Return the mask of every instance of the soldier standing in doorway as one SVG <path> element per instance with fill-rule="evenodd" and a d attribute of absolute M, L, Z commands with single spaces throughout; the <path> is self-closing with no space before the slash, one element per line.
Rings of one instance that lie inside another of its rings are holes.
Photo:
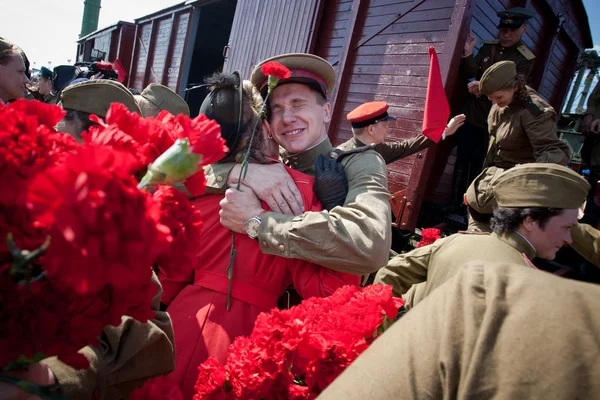
<path fill-rule="evenodd" d="M 528 26 L 527 21 L 533 17 L 533 13 L 524 8 L 516 7 L 496 13 L 500 18 L 498 39 L 484 42 L 477 55 L 473 54 L 477 40 L 471 31 L 465 43 L 461 68 L 461 75 L 468 81 L 467 88 L 469 92 L 463 112 L 466 116 L 466 121 L 457 134 L 457 159 L 454 167 L 452 200 L 448 211 L 460 210 L 463 204 L 463 196 L 468 186 L 481 171 L 486 153 L 488 142 L 488 131 L 487 120 L 492 104 L 485 95 L 481 94 L 479 90 L 479 81 L 484 72 L 492 65 L 497 62 L 506 60 L 516 62 L 517 72 L 527 78 L 532 69 L 535 56 L 521 39 Z"/>

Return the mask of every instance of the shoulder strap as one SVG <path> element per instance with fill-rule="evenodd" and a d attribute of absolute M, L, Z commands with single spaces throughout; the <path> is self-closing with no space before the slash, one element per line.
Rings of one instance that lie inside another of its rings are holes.
<path fill-rule="evenodd" d="M 521 45 L 517 47 L 517 49 L 521 55 L 523 55 L 526 59 L 527 60 L 531 60 L 535 58 L 535 56 L 533 52 L 524 44 L 521 44 Z"/>
<path fill-rule="evenodd" d="M 360 153 L 373 149 L 375 145 L 373 144 L 355 148 L 349 150 L 335 149 L 331 150 L 328 154 L 329 157 L 339 162 L 345 157 L 352 154 Z"/>
<path fill-rule="evenodd" d="M 543 109 L 539 107 L 539 105 L 535 103 L 531 96 L 526 96 L 528 97 L 524 100 L 524 104 L 527 110 L 531 112 L 534 116 L 537 116 L 543 113 L 544 111 Z"/>

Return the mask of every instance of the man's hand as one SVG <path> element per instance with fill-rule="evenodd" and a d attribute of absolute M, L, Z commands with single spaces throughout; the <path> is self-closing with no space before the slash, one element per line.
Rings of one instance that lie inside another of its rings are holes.
<path fill-rule="evenodd" d="M 259 215 L 263 210 L 259 200 L 254 193 L 251 188 L 241 185 L 240 190 L 234 189 L 229 189 L 225 192 L 225 196 L 220 203 L 221 208 L 220 213 L 220 221 L 223 226 L 237 233 L 246 233 L 245 227 L 245 223 L 248 219 Z"/>
<path fill-rule="evenodd" d="M 36 383 L 43 386 L 51 385 L 56 383 L 55 377 L 51 370 L 45 364 L 37 363 L 31 365 L 27 370 L 21 371 L 6 372 L 5 374 L 16 378 Z M 31 394 L 25 393 L 15 386 L 11 384 L 0 382 L 0 400 L 16 399 L 21 400 L 40 400 L 40 397 Z"/>
<path fill-rule="evenodd" d="M 472 94 L 476 96 L 480 96 L 481 94 L 481 93 L 479 89 L 479 81 L 473 81 L 467 84 L 468 91 Z"/>
<path fill-rule="evenodd" d="M 449 121 L 445 130 L 444 131 L 446 137 L 452 136 L 458 129 L 460 127 L 464 124 L 466 118 L 465 114 L 461 114 L 454 117 Z"/>
<path fill-rule="evenodd" d="M 282 164 L 277 163 L 269 165 L 250 164 L 246 176 L 241 182 L 252 189 L 258 198 L 266 203 L 275 212 L 290 215 L 301 215 L 304 211 L 304 206 L 302 196 L 295 183 Z M 228 187 L 235 187 L 238 181 L 241 165 L 237 164 L 232 170 L 229 175 L 228 182 Z"/>
<path fill-rule="evenodd" d="M 476 44 L 476 39 L 471 29 L 470 29 L 469 33 L 465 42 L 463 53 L 463 56 L 466 57 L 472 54 L 475 48 Z"/>
<path fill-rule="evenodd" d="M 599 134 L 600 132 L 600 119 L 594 119 L 591 124 L 590 128 L 590 132 L 595 134 Z"/>
<path fill-rule="evenodd" d="M 593 117 L 591 114 L 586 114 L 583 119 L 581 125 L 581 130 L 583 134 L 589 134 L 590 132 L 591 125 L 594 118 Z"/>

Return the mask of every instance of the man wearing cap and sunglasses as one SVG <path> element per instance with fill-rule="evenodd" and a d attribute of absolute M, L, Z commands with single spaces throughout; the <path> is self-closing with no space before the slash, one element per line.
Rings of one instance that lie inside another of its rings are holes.
<path fill-rule="evenodd" d="M 301 209 L 291 215 L 271 211 L 264 213 L 257 197 L 265 201 L 271 208 L 291 212 L 295 187 L 286 180 L 278 181 L 277 173 L 283 169 L 280 165 L 270 166 L 251 165 L 243 182 L 254 191 L 228 190 L 222 203 L 221 220 L 223 225 L 236 232 L 245 233 L 259 241 L 263 253 L 307 260 L 338 271 L 361 274 L 373 272 L 387 263 L 391 242 L 391 215 L 385 163 L 379 154 L 367 147 L 346 152 L 333 149 L 327 134 L 327 126 L 331 119 L 331 106 L 327 98 L 335 83 L 335 70 L 326 60 L 311 54 L 287 54 L 267 59 L 257 66 L 252 74 L 251 81 L 265 95 L 267 79 L 262 73 L 260 67 L 264 62 L 277 61 L 291 70 L 291 77 L 280 81 L 268 99 L 270 129 L 273 137 L 285 150 L 281 155 L 284 162 L 294 169 L 311 175 L 315 175 L 315 163 L 320 156 L 328 156 L 344 165 L 348 183 L 348 192 L 344 205 L 327 211 L 302 213 Z M 207 170 L 209 187 L 223 187 L 226 183 L 231 187 L 237 183 L 239 166 L 225 170 L 214 167 Z M 265 190 L 265 185 L 269 186 L 278 190 Z M 253 224 L 245 224 L 252 219 Z"/>
<path fill-rule="evenodd" d="M 479 81 L 486 70 L 495 63 L 505 60 L 513 61 L 516 65 L 517 73 L 527 78 L 532 70 L 535 56 L 531 51 L 521 40 L 522 36 L 527 28 L 527 21 L 533 17 L 533 13 L 523 7 L 517 7 L 501 11 L 496 14 L 500 17 L 498 39 L 484 42 L 476 56 L 474 52 L 477 41 L 471 30 L 464 45 L 462 64 L 460 70 L 462 78 L 467 80 L 468 93 L 463 111 L 466 116 L 466 122 L 457 134 L 457 159 L 454 167 L 453 180 L 452 207 L 458 207 L 462 202 L 463 195 L 466 189 L 472 181 L 481 171 L 487 149 L 488 137 L 488 129 L 487 120 L 492 104 L 479 90 Z"/>
<path fill-rule="evenodd" d="M 395 121 L 397 118 L 388 114 L 389 104 L 383 101 L 375 101 L 362 104 L 347 114 L 347 120 L 351 123 L 351 127 L 354 137 L 337 147 L 345 151 L 351 150 L 369 145 L 375 145 L 374 149 L 383 157 L 384 161 L 388 164 L 411 155 L 425 149 L 435 142 L 423 135 L 419 135 L 410 139 L 393 142 L 385 142 L 385 138 L 389 129 L 389 121 Z M 456 131 L 464 122 L 465 116 L 462 114 L 451 119 L 443 133 L 443 138 L 453 135 Z"/>

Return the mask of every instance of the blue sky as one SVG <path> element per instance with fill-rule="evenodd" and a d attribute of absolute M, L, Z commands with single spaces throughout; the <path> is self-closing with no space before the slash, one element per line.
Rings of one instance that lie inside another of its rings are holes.
<path fill-rule="evenodd" d="M 596 48 L 600 50 L 600 0 L 583 0 L 588 16 L 590 24 L 593 41 Z"/>

